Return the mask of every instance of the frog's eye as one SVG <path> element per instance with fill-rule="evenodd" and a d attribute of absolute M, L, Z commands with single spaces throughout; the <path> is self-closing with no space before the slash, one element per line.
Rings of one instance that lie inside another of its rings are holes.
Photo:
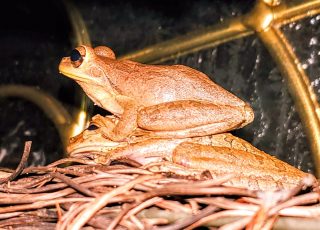
<path fill-rule="evenodd" d="M 72 51 L 70 57 L 70 59 L 72 63 L 74 66 L 75 67 L 79 67 L 81 64 L 83 60 L 83 58 L 80 52 L 76 49 L 75 49 L 73 50 Z"/>
<path fill-rule="evenodd" d="M 88 128 L 86 129 L 90 131 L 95 130 L 99 128 L 98 126 L 94 124 L 90 124 Z"/>

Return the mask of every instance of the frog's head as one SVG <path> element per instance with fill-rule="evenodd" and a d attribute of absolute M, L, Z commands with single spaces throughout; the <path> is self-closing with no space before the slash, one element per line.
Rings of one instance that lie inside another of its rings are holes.
<path fill-rule="evenodd" d="M 111 49 L 107 47 L 103 46 L 99 46 L 93 49 L 92 47 L 82 45 L 74 49 L 71 53 L 69 57 L 63 57 L 59 65 L 59 71 L 66 76 L 73 79 L 79 83 L 88 83 L 91 85 L 98 85 L 106 87 L 108 84 L 108 77 L 106 67 L 106 60 L 115 59 L 115 55 Z"/>
<path fill-rule="evenodd" d="M 111 68 L 115 58 L 115 55 L 111 49 L 107 47 L 103 46 L 99 46 L 95 48 L 90 48 L 92 47 L 82 45 L 74 49 L 71 53 L 69 57 L 63 57 L 59 65 L 59 71 L 64 75 L 70 78 L 75 80 L 82 88 L 85 92 L 93 101 L 97 105 L 115 114 L 122 114 L 122 108 L 118 104 L 114 102 L 114 97 L 117 93 L 116 89 L 114 89 L 109 79 L 112 73 Z"/>
<path fill-rule="evenodd" d="M 107 155 L 111 151 L 119 147 L 125 146 L 128 144 L 125 142 L 114 142 L 107 138 L 103 136 L 101 131 L 101 127 L 105 127 L 104 118 L 99 115 L 95 115 L 92 119 L 88 127 L 79 134 L 69 139 L 69 143 L 67 147 L 67 152 L 70 157 L 82 157 L 86 156 L 90 158 L 94 158 L 98 157 L 102 155 Z M 117 122 L 114 116 L 109 117 L 115 122 Z"/>

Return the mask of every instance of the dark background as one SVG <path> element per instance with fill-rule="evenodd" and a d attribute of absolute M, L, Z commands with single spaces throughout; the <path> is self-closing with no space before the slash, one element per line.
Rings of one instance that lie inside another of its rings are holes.
<path fill-rule="evenodd" d="M 253 35 L 209 49 L 166 62 L 166 64 L 178 63 L 187 65 L 202 71 L 211 77 L 216 82 L 251 104 L 255 112 L 255 119 L 253 123 L 232 133 L 250 142 L 257 147 L 305 171 L 313 172 L 314 168 L 308 143 L 295 107 L 287 90 L 286 84 L 263 44 Z M 64 6 L 60 1 L 10 1 L 0 16 L 0 84 L 19 84 L 34 85 L 56 97 L 68 108 L 77 107 L 78 99 L 75 93 L 78 87 L 73 81 L 59 75 L 57 68 L 62 56 L 67 56 L 73 48 L 70 41 L 72 34 Z M 106 45 L 113 49 L 117 56 L 181 35 L 213 25 L 232 17 L 236 17 L 250 11 L 254 1 L 210 1 L 206 0 L 190 1 L 131 1 L 119 0 L 117 1 L 78 1 L 74 2 L 86 22 L 93 45 Z M 24 140 L 33 140 L 31 164 L 35 165 L 48 163 L 62 156 L 62 149 L 58 134 L 50 120 L 34 105 L 22 99 L 0 99 L 0 165 L 15 167 L 20 158 Z M 319 66 L 320 48 L 318 44 L 320 15 L 283 26 L 282 30 L 293 45 L 303 67 L 308 74 L 313 87 L 319 96 Z M 95 108 L 95 113 L 104 111 Z"/>

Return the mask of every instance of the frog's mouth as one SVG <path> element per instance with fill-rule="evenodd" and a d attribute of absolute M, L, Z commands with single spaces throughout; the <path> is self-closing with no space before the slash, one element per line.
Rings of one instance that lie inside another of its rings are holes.
<path fill-rule="evenodd" d="M 106 154 L 111 151 L 116 149 L 119 147 L 121 147 L 121 145 L 117 143 L 112 144 L 112 145 L 109 143 L 106 144 L 102 143 L 87 143 L 89 144 L 70 145 L 67 148 L 68 155 L 71 157 L 80 157 L 86 156 L 90 158 L 94 157 L 96 155 L 102 155 Z"/>
<path fill-rule="evenodd" d="M 60 73 L 74 80 L 84 82 L 88 82 L 88 77 L 87 77 L 82 73 L 70 63 L 70 58 L 68 57 L 66 57 L 61 60 L 61 61 L 58 68 Z"/>
<path fill-rule="evenodd" d="M 70 72 L 59 69 L 59 72 L 64 75 L 76 81 L 84 82 L 88 82 L 88 79 L 85 77 L 81 77 L 81 75 L 77 75 Z"/>

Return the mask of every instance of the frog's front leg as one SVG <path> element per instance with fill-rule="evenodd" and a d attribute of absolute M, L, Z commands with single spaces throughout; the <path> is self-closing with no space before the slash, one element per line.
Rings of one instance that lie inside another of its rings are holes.
<path fill-rule="evenodd" d="M 96 115 L 92 117 L 90 124 L 90 125 L 94 125 L 98 127 L 107 127 L 111 130 L 115 128 L 116 124 L 117 124 L 119 119 L 118 119 L 114 116 L 110 115 L 106 116 L 103 116 L 99 114 L 96 114 Z"/>
<path fill-rule="evenodd" d="M 118 95 L 116 98 L 117 102 L 123 107 L 123 111 L 124 111 L 121 115 L 116 124 L 109 126 L 102 126 L 100 130 L 103 136 L 113 141 L 122 141 L 124 140 L 132 134 L 136 130 L 137 126 L 137 120 L 138 106 L 135 102 L 135 101 L 129 98 L 124 96 Z"/>
<path fill-rule="evenodd" d="M 108 164 L 114 160 L 127 159 L 133 160 L 143 165 L 147 164 L 147 163 L 163 161 L 163 160 L 172 161 L 172 153 L 176 146 L 185 141 L 190 139 L 146 139 L 136 143 L 128 144 L 128 143 L 124 146 L 116 148 L 112 150 L 98 154 L 94 157 L 96 162 L 102 164 Z"/>
<path fill-rule="evenodd" d="M 138 126 L 144 129 L 154 131 L 149 135 L 153 136 L 182 138 L 186 137 L 201 136 L 225 132 L 231 130 L 243 127 L 244 126 L 252 121 L 254 117 L 254 113 L 250 106 L 246 104 L 243 106 L 217 105 L 207 101 L 180 100 L 180 101 L 168 102 L 143 108 L 139 110 L 137 122 Z"/>

